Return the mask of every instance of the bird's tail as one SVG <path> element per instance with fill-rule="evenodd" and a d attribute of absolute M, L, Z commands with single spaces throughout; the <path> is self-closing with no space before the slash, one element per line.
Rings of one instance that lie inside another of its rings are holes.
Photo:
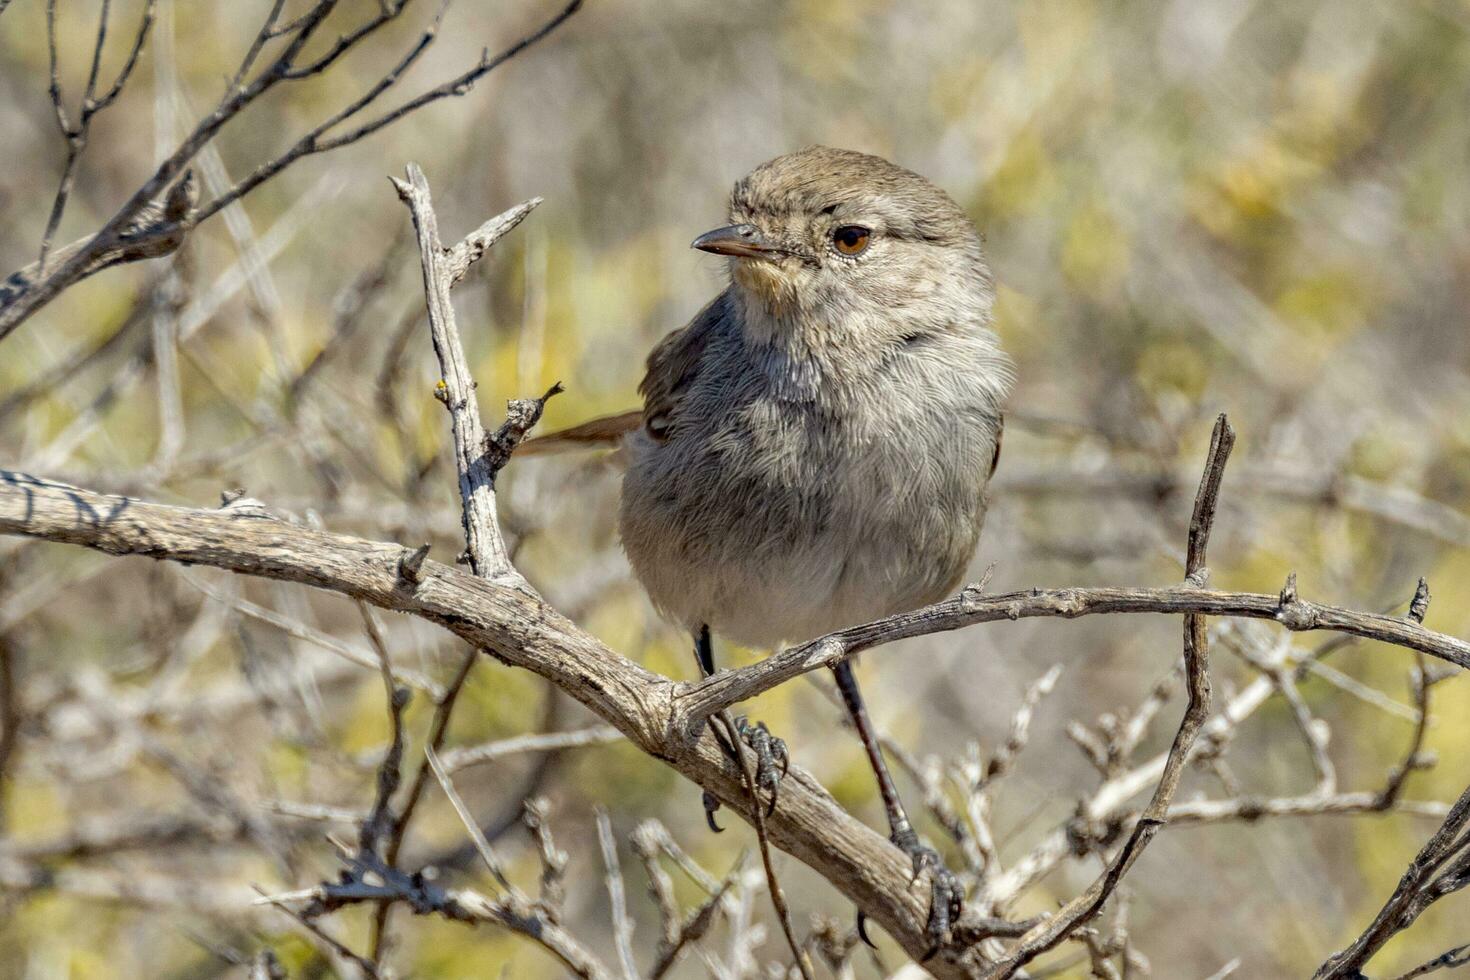
<path fill-rule="evenodd" d="M 515 456 L 543 455 L 579 449 L 616 448 L 621 442 L 624 436 L 640 427 L 643 421 L 643 410 L 635 410 L 614 415 L 601 417 L 560 431 L 528 439 L 515 449 Z"/>

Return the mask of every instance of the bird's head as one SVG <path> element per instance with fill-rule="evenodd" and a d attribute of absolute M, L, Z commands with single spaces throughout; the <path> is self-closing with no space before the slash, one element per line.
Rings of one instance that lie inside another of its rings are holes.
<path fill-rule="evenodd" d="M 693 248 L 731 257 L 731 277 L 749 305 L 764 311 L 772 321 L 822 329 L 845 323 L 844 332 L 885 333 L 911 334 L 988 322 L 994 289 L 981 253 L 981 240 L 967 216 L 947 194 L 919 175 L 872 155 L 817 146 L 782 156 L 763 164 L 735 184 L 730 201 L 730 224 L 697 237 Z"/>

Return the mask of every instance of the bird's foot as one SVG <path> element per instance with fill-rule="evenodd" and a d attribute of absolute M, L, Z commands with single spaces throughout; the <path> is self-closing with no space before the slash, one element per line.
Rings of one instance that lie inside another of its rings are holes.
<path fill-rule="evenodd" d="M 930 874 L 931 905 L 926 927 L 929 949 L 925 959 L 933 955 L 950 937 L 953 926 L 958 922 L 963 910 L 964 890 L 959 880 L 945 865 L 937 852 L 921 843 L 912 828 L 907 828 L 904 832 L 893 834 L 892 841 L 911 858 L 913 866 L 913 880 L 917 881 L 927 869 Z"/>
<path fill-rule="evenodd" d="M 751 723 L 745 716 L 739 716 L 731 722 L 736 737 L 755 754 L 756 765 L 754 780 L 757 793 L 764 790 L 769 797 L 766 813 L 767 817 L 774 811 L 778 797 L 779 785 L 789 769 L 790 759 L 785 742 L 771 734 L 764 722 Z M 707 790 L 703 793 L 703 805 L 707 824 L 714 833 L 723 831 L 714 818 L 722 803 Z M 711 724 L 717 742 L 723 752 L 739 766 L 744 766 L 742 756 L 721 731 L 720 726 Z"/>
<path fill-rule="evenodd" d="M 764 791 L 769 797 L 767 812 L 768 817 L 774 810 L 778 801 L 779 784 L 789 770 L 790 758 L 786 744 L 783 740 L 772 735 L 764 722 L 751 723 L 744 715 L 734 719 L 734 728 L 741 741 L 751 748 L 756 758 L 755 784 L 758 790 Z"/>

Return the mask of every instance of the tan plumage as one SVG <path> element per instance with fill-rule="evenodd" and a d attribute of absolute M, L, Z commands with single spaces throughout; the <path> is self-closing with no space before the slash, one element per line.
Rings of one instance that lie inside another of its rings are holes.
<path fill-rule="evenodd" d="M 523 445 L 521 453 L 621 443 L 626 465 L 619 530 L 635 571 L 660 611 L 694 630 L 703 625 L 749 645 L 773 646 L 922 605 L 953 589 L 973 553 L 985 512 L 985 488 L 996 457 L 1011 369 L 988 327 L 994 292 L 973 225 L 947 195 L 920 176 L 873 156 L 816 147 L 768 162 L 735 185 L 730 218 L 760 245 L 730 244 L 732 283 L 684 328 L 668 335 L 652 350 L 641 386 L 644 410 L 595 420 Z M 841 254 L 832 244 L 833 230 L 859 224 L 871 242 L 856 256 Z"/>
<path fill-rule="evenodd" d="M 643 410 L 601 419 L 523 445 L 522 451 L 620 442 L 625 465 L 618 527 L 632 568 L 659 610 L 694 633 L 702 670 L 714 670 L 709 630 L 750 646 L 769 648 L 918 607 L 952 591 L 973 555 L 986 513 L 986 488 L 999 455 L 1003 403 L 1012 383 L 1012 367 L 989 328 L 994 292 L 977 233 L 965 214 L 945 193 L 917 174 L 863 153 L 814 147 L 767 162 L 736 184 L 730 200 L 730 225 L 698 237 L 694 247 L 730 256 L 731 283 L 684 327 L 661 340 L 648 359 Z M 938 856 L 920 845 L 887 773 L 848 661 L 834 666 L 838 686 L 874 764 L 894 840 L 921 866 L 938 864 Z M 961 891 L 955 877 L 935 867 L 930 932 L 941 937 L 958 911 Z"/>

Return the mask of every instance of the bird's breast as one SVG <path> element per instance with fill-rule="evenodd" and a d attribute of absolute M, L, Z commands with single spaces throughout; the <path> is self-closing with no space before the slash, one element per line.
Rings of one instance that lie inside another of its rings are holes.
<path fill-rule="evenodd" d="M 771 358 L 756 372 L 686 393 L 674 437 L 662 445 L 649 442 L 632 454 L 625 479 L 620 521 L 624 546 L 639 578 L 660 610 L 689 627 L 703 623 L 739 641 L 760 645 L 804 638 L 927 602 L 942 595 L 966 566 L 979 532 L 993 439 L 993 414 L 966 402 L 962 386 L 930 383 L 906 373 L 876 379 L 860 391 L 846 378 L 840 397 L 828 378 L 795 360 Z"/>

